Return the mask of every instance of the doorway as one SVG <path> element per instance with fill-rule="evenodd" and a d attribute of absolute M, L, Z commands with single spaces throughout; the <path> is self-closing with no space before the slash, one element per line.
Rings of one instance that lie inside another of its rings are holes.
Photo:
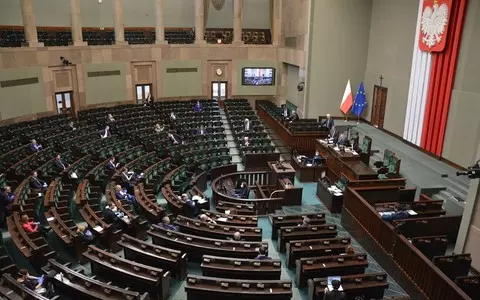
<path fill-rule="evenodd" d="M 137 104 L 143 104 L 143 102 L 151 92 L 152 88 L 152 84 L 139 84 L 141 85 L 136 85 L 136 92 Z"/>
<path fill-rule="evenodd" d="M 68 91 L 66 92 L 60 92 L 55 94 L 56 103 L 57 109 L 57 113 L 60 114 L 66 114 L 73 115 L 74 110 L 72 106 L 73 106 L 73 91 Z"/>
<path fill-rule="evenodd" d="M 211 84 L 211 89 L 212 95 L 211 93 L 212 99 L 219 101 L 222 101 L 227 99 L 227 95 L 228 93 L 227 88 L 228 82 L 226 81 L 212 81 Z"/>
<path fill-rule="evenodd" d="M 388 90 L 386 87 L 382 87 L 377 85 L 374 86 L 373 98 L 372 119 L 372 124 L 376 127 L 382 129 L 384 124 L 384 119 L 386 107 L 387 94 Z"/>

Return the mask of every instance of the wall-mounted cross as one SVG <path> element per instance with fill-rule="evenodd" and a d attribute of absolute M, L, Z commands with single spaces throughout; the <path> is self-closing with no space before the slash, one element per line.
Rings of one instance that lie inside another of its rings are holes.
<path fill-rule="evenodd" d="M 379 76 L 380 82 L 380 86 L 382 86 L 383 80 L 384 78 L 382 74 Z"/>

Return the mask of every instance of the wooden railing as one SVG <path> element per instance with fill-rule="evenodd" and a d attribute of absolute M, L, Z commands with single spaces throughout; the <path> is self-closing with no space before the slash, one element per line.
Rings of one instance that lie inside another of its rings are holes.
<path fill-rule="evenodd" d="M 375 210 L 361 195 L 355 188 L 348 187 L 345 193 L 344 200 L 344 213 L 357 222 L 363 231 L 372 238 L 373 242 L 379 246 L 385 253 L 416 288 L 417 291 L 421 293 L 422 298 L 436 300 L 467 300 L 472 299 L 466 294 L 451 280 L 439 270 L 436 266 L 402 235 L 398 234 L 393 225 L 383 220 Z"/>
<path fill-rule="evenodd" d="M 284 197 L 275 198 L 246 199 L 227 195 L 222 189 L 222 182 L 230 180 L 234 183 L 241 179 L 246 181 L 249 187 L 254 187 L 257 182 L 261 185 L 268 185 L 271 176 L 269 172 L 261 171 L 256 172 L 241 172 L 226 174 L 217 178 L 212 181 L 212 198 L 216 206 L 221 201 L 236 203 L 250 203 L 254 204 L 257 215 L 263 215 L 275 212 L 275 210 L 280 209 L 284 203 Z"/>
<path fill-rule="evenodd" d="M 395 262 L 411 280 L 413 284 L 422 291 L 422 294 L 430 299 L 441 300 L 461 300 L 470 299 L 470 297 L 466 294 L 451 280 L 417 249 L 402 235 L 396 236 L 396 241 L 392 253 L 393 258 Z"/>

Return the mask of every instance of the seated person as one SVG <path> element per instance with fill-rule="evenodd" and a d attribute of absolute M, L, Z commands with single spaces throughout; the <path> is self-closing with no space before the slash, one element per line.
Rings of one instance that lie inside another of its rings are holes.
<path fill-rule="evenodd" d="M 11 187 L 9 186 L 5 186 L 0 192 L 0 224 L 3 228 L 6 224 L 6 217 L 10 215 L 12 211 L 12 205 L 15 197 L 14 193 L 11 192 Z"/>
<path fill-rule="evenodd" d="M 350 245 L 347 245 L 345 249 L 345 253 L 341 253 L 340 255 L 350 255 L 355 254 L 355 251 L 352 245 L 348 244 Z"/>
<path fill-rule="evenodd" d="M 263 260 L 270 260 L 271 258 L 267 256 L 267 249 L 264 247 L 260 247 L 258 255 L 254 258 L 256 259 Z"/>
<path fill-rule="evenodd" d="M 233 240 L 236 241 L 242 241 L 242 238 L 240 232 L 239 233 L 238 231 L 234 233 Z"/>
<path fill-rule="evenodd" d="M 77 129 L 73 121 L 71 121 L 70 120 L 69 125 L 70 130 L 75 131 Z"/>
<path fill-rule="evenodd" d="M 109 161 L 106 166 L 106 169 L 111 171 L 115 171 L 116 169 L 119 165 L 120 164 L 115 162 L 115 157 L 111 157 Z"/>
<path fill-rule="evenodd" d="M 154 132 L 158 134 L 159 133 L 163 132 L 163 131 L 165 127 L 166 126 L 161 126 L 161 125 L 157 123 L 158 124 L 155 124 L 154 128 Z"/>
<path fill-rule="evenodd" d="M 347 147 L 349 143 L 348 142 L 347 136 L 345 132 L 341 134 L 340 134 L 338 139 L 337 141 L 337 145 L 342 146 L 343 146 Z"/>
<path fill-rule="evenodd" d="M 82 225 L 78 225 L 77 228 L 76 232 L 78 236 L 80 236 L 84 242 L 88 242 L 93 241 L 94 237 L 92 232 L 84 226 Z"/>
<path fill-rule="evenodd" d="M 43 149 L 42 145 L 37 143 L 38 142 L 34 139 L 32 139 L 31 142 L 30 146 L 30 150 L 33 152 L 38 152 L 42 150 Z"/>
<path fill-rule="evenodd" d="M 168 216 L 164 216 L 162 219 L 162 222 L 157 225 L 165 229 L 174 231 L 178 231 L 178 228 L 170 223 L 170 218 Z"/>
<path fill-rule="evenodd" d="M 200 220 L 206 223 L 211 224 L 217 224 L 215 220 L 211 219 L 210 217 L 205 214 L 201 214 L 199 217 Z"/>
<path fill-rule="evenodd" d="M 181 144 L 182 142 L 182 141 L 179 135 L 177 134 L 168 133 L 168 137 L 172 143 L 176 145 L 177 144 Z"/>
<path fill-rule="evenodd" d="M 107 125 L 104 129 L 100 131 L 100 137 L 102 138 L 106 138 L 110 136 L 111 135 L 110 132 L 110 127 Z"/>
<path fill-rule="evenodd" d="M 48 186 L 48 184 L 46 182 L 39 179 L 37 171 L 33 171 L 32 174 L 30 181 L 30 187 L 33 189 L 43 190 L 47 188 Z"/>
<path fill-rule="evenodd" d="M 291 114 L 287 119 L 289 123 L 293 123 L 295 121 L 299 120 L 299 117 L 297 113 L 296 114 L 296 110 L 292 110 Z"/>
<path fill-rule="evenodd" d="M 203 135 L 207 133 L 203 125 L 201 125 L 199 129 L 198 129 L 196 133 L 199 135 Z"/>
<path fill-rule="evenodd" d="M 248 136 L 245 136 L 243 140 L 243 142 L 242 146 L 247 147 L 250 145 L 250 141 Z"/>
<path fill-rule="evenodd" d="M 124 168 L 122 168 L 121 176 L 122 186 L 128 190 L 128 189 L 133 188 L 132 179 L 133 179 L 135 174 L 133 171 L 129 171 L 125 166 Z"/>
<path fill-rule="evenodd" d="M 31 290 L 40 295 L 50 298 L 54 296 L 52 285 L 48 281 L 48 277 L 44 276 L 37 277 L 30 275 L 27 269 L 19 269 L 18 275 L 17 282 L 23 284 L 27 289 Z"/>
<path fill-rule="evenodd" d="M 116 185 L 115 188 L 115 195 L 118 201 L 119 200 L 125 200 L 126 202 L 127 203 L 131 205 L 136 205 L 137 203 L 137 202 L 134 195 L 128 194 L 126 189 L 122 189 L 121 185 Z"/>
<path fill-rule="evenodd" d="M 172 111 L 170 114 L 170 119 L 172 122 L 176 121 L 177 118 L 174 112 Z"/>
<path fill-rule="evenodd" d="M 324 159 L 320 154 L 319 151 L 316 151 L 314 156 L 310 158 L 305 159 L 305 165 L 310 164 L 314 166 L 321 164 Z"/>
<path fill-rule="evenodd" d="M 247 118 L 245 118 L 244 123 L 244 130 L 245 132 L 249 132 L 250 131 L 251 123 L 249 119 Z"/>
<path fill-rule="evenodd" d="M 247 182 L 243 181 L 239 189 L 235 189 L 234 192 L 233 196 L 242 198 L 247 199 L 249 198 L 249 193 L 250 191 L 248 187 Z"/>
<path fill-rule="evenodd" d="M 111 202 L 107 205 L 106 205 L 103 211 L 104 221 L 108 224 L 112 224 L 115 228 L 119 228 L 123 225 L 121 223 L 123 218 L 125 217 L 123 212 L 119 210 L 118 209 L 114 202 Z"/>
<path fill-rule="evenodd" d="M 382 220 L 389 221 L 400 219 L 406 219 L 410 216 L 408 212 L 404 210 L 399 210 L 396 206 L 393 211 L 382 212 L 381 217 Z"/>
<path fill-rule="evenodd" d="M 69 164 L 63 161 L 59 153 L 54 160 L 54 165 L 57 170 L 62 172 L 66 170 L 68 168 Z"/>
<path fill-rule="evenodd" d="M 191 199 L 189 199 L 187 194 L 182 194 L 181 199 L 182 200 L 183 200 L 185 204 L 184 205 L 185 215 L 186 217 L 193 218 L 197 216 L 198 214 L 198 208 L 196 204 L 196 202 Z"/>
<path fill-rule="evenodd" d="M 151 105 L 153 105 L 154 101 L 154 98 L 149 92 L 144 102 L 144 106 Z"/>
<path fill-rule="evenodd" d="M 310 225 L 310 219 L 308 217 L 304 216 L 302 219 L 302 223 L 297 226 L 305 227 Z"/>
<path fill-rule="evenodd" d="M 202 110 L 202 106 L 200 102 L 201 101 L 197 101 L 195 105 L 193 107 L 193 111 L 197 112 L 201 112 Z"/>
<path fill-rule="evenodd" d="M 23 229 L 28 233 L 37 232 L 39 229 L 40 222 L 38 222 L 30 221 L 29 216 L 25 214 L 21 216 L 22 226 Z"/>
<path fill-rule="evenodd" d="M 341 285 L 340 281 L 336 280 L 332 280 L 332 288 L 331 292 L 327 286 L 324 291 L 324 296 L 323 300 L 344 300 L 346 299 L 346 295 L 345 292 L 341 291 L 339 291 L 339 289 Z"/>
<path fill-rule="evenodd" d="M 107 117 L 107 124 L 110 124 L 115 122 L 115 120 L 112 114 L 108 114 Z"/>

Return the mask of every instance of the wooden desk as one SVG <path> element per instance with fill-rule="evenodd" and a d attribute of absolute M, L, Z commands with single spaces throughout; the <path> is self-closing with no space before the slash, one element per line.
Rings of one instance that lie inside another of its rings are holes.
<path fill-rule="evenodd" d="M 299 152 L 309 154 L 313 154 L 315 151 L 315 140 L 317 139 L 326 138 L 328 135 L 328 131 L 320 131 L 306 132 L 292 133 L 287 127 L 280 123 L 280 121 L 271 116 L 261 105 L 257 104 L 256 107 L 258 116 L 277 133 L 277 134 L 285 143 L 288 147 Z"/>
<path fill-rule="evenodd" d="M 331 213 L 340 213 L 342 212 L 343 200 L 343 192 L 342 195 L 337 196 L 331 193 L 328 189 L 329 185 L 322 181 L 322 179 L 317 179 L 317 196 L 320 200 L 329 209 Z"/>
<path fill-rule="evenodd" d="M 316 140 L 316 149 L 327 161 L 327 175 L 332 181 L 336 181 L 341 177 L 342 173 L 346 176 L 348 180 L 370 180 L 377 179 L 377 175 L 376 172 L 360 160 L 360 154 L 349 151 L 341 152 L 333 145 L 329 144 L 324 140 Z"/>
<path fill-rule="evenodd" d="M 278 182 L 279 188 L 284 190 L 283 195 L 284 201 L 283 205 L 288 206 L 290 206 L 301 205 L 302 201 L 302 199 L 303 187 L 296 187 L 294 186 L 292 181 L 288 178 L 284 178 L 282 179 L 278 179 Z"/>
<path fill-rule="evenodd" d="M 276 166 L 276 162 L 268 162 L 269 167 L 272 172 L 272 176 L 270 178 L 270 184 L 273 185 L 277 185 L 278 183 L 278 179 L 282 179 L 286 178 L 290 179 L 290 180 L 293 186 L 294 182 L 295 174 L 295 169 L 288 163 L 282 163 L 282 164 L 284 168 L 280 168 Z"/>
<path fill-rule="evenodd" d="M 324 171 L 325 172 L 326 172 L 327 167 L 323 165 L 317 166 L 307 166 L 300 161 L 295 157 L 292 157 L 291 163 L 292 167 L 296 170 L 295 176 L 301 181 L 299 182 L 315 182 L 317 178 L 321 178 Z"/>

